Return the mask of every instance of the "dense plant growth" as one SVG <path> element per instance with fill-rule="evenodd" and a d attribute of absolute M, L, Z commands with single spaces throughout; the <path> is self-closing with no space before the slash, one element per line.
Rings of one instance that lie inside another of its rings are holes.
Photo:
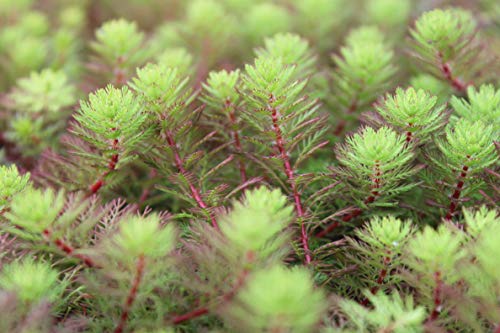
<path fill-rule="evenodd" d="M 496 1 L 446 1 L 378 0 L 230 0 L 64 1 L 0 0 L 0 332 L 500 332 L 500 247 L 499 178 L 500 92 L 499 88 L 500 7 Z"/>

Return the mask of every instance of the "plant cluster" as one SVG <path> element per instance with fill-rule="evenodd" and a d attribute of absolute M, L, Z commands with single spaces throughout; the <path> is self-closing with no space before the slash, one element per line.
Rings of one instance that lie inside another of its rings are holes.
<path fill-rule="evenodd" d="M 398 332 L 500 332 L 500 190 L 500 92 L 498 85 L 499 6 L 494 1 L 465 1 L 462 6 L 436 6 L 434 1 L 392 0 L 226 0 L 66 1 L 0 0 L 0 332 L 296 332 Z"/>

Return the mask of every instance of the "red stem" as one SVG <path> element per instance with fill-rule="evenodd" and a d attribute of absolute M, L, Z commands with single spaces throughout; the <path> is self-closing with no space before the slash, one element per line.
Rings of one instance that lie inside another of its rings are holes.
<path fill-rule="evenodd" d="M 58 248 L 69 256 L 71 256 L 77 258 L 81 260 L 85 263 L 86 266 L 90 267 L 94 267 L 96 266 L 92 259 L 84 255 L 80 254 L 75 254 L 74 252 L 74 248 L 70 245 L 66 243 L 61 239 L 57 238 L 53 240 L 51 239 L 52 235 L 52 232 L 48 229 L 46 229 L 42 231 L 43 236 L 48 240 L 54 243 Z"/>
<path fill-rule="evenodd" d="M 126 84 L 127 80 L 126 73 L 121 67 L 121 65 L 126 61 L 125 57 L 121 56 L 120 56 L 116 59 L 116 63 L 113 71 L 115 83 L 116 86 L 120 87 Z"/>
<path fill-rule="evenodd" d="M 335 128 L 333 134 L 338 137 L 341 136 L 344 131 L 347 124 L 347 121 L 343 119 L 342 118 Z M 354 98 L 346 111 L 349 114 L 351 114 L 355 112 L 358 107 L 358 102 L 356 97 L 355 100 Z"/>
<path fill-rule="evenodd" d="M 335 128 L 333 132 L 334 135 L 338 137 L 340 137 L 342 134 L 344 130 L 346 125 L 346 121 L 341 119 Z"/>
<path fill-rule="evenodd" d="M 241 143 L 238 131 L 238 126 L 235 113 L 235 109 L 232 103 L 228 100 L 226 100 L 226 108 L 231 108 L 229 113 L 229 117 L 233 130 L 232 132 L 236 150 L 240 156 L 238 160 L 239 167 L 241 180 L 242 183 L 246 182 L 247 180 L 246 170 L 244 162 L 241 156 L 242 154 L 242 150 Z"/>
<path fill-rule="evenodd" d="M 244 269 L 239 276 L 231 291 L 223 295 L 222 298 L 225 302 L 229 302 L 244 285 L 248 276 L 250 272 L 248 269 Z M 209 309 L 205 307 L 202 307 L 189 312 L 185 314 L 176 316 L 172 319 L 172 323 L 175 325 L 191 319 L 196 318 L 209 313 Z"/>
<path fill-rule="evenodd" d="M 147 199 L 150 194 L 152 186 L 146 186 L 148 187 L 144 188 L 139 199 L 139 203 L 144 203 Z M 157 170 L 153 168 L 150 172 L 148 176 L 149 179 L 154 179 L 157 175 Z"/>
<path fill-rule="evenodd" d="M 428 322 L 433 321 L 437 319 L 441 311 L 442 299 L 442 287 L 443 283 L 441 277 L 441 272 L 438 271 L 434 273 L 434 277 L 436 285 L 433 292 L 434 303 L 434 307 L 428 319 Z"/>
<path fill-rule="evenodd" d="M 452 217 L 454 214 L 458 206 L 458 201 L 460 197 L 462 192 L 469 167 L 464 165 L 460 174 L 454 191 L 451 197 L 451 200 L 448 211 L 445 217 L 446 221 L 451 221 Z"/>
<path fill-rule="evenodd" d="M 115 155 L 112 155 L 108 163 L 108 167 L 106 171 L 102 173 L 98 180 L 88 188 L 91 195 L 96 194 L 102 187 L 105 183 L 104 178 L 110 173 L 116 170 L 116 166 L 119 160 L 119 155 L 117 154 L 113 154 Z M 118 143 L 119 143 L 118 139 L 114 139 L 113 142 L 112 147 L 113 151 L 118 149 Z M 114 131 L 117 129 L 111 129 Z"/>
<path fill-rule="evenodd" d="M 453 88 L 460 92 L 464 92 L 469 84 L 463 82 L 460 78 L 454 76 L 451 67 L 448 63 L 444 62 L 443 57 L 441 53 L 438 53 L 438 57 L 440 61 L 440 69 L 447 80 L 449 81 Z"/>
<path fill-rule="evenodd" d="M 376 294 L 382 284 L 383 283 L 388 272 L 388 267 L 391 262 L 391 258 L 388 256 L 383 258 L 383 267 L 380 271 L 378 277 L 376 281 L 376 285 L 371 288 L 370 291 L 372 294 Z M 366 297 L 361 304 L 365 307 L 367 305 L 369 301 Z M 392 254 L 390 253 L 392 252 L 388 251 L 388 255 Z"/>
<path fill-rule="evenodd" d="M 122 313 L 118 324 L 114 332 L 115 333 L 122 333 L 125 327 L 126 322 L 128 318 L 130 310 L 136 298 L 138 289 L 140 284 L 143 277 L 145 265 L 145 260 L 144 255 L 140 255 L 137 261 L 136 268 L 136 273 L 132 285 L 125 303 L 123 307 Z"/>
<path fill-rule="evenodd" d="M 191 182 L 187 176 L 187 172 L 184 167 L 182 159 L 179 154 L 175 140 L 173 135 L 171 131 L 167 131 L 166 135 L 167 137 L 167 142 L 172 151 L 174 155 L 175 164 L 180 173 L 183 175 L 187 182 L 191 192 L 192 197 L 196 202 L 201 209 L 207 210 L 208 206 L 203 200 L 201 196 L 200 192 Z M 219 227 L 213 212 L 209 211 L 209 215 L 211 220 L 212 226 L 218 230 L 219 230 Z"/>
<path fill-rule="evenodd" d="M 269 107 L 271 114 L 273 127 L 276 138 L 276 145 L 283 161 L 285 173 L 287 177 L 293 194 L 295 206 L 299 222 L 301 223 L 301 240 L 305 255 L 305 264 L 311 264 L 311 257 L 308 242 L 308 236 L 303 219 L 305 214 L 303 208 L 299 191 L 295 182 L 294 171 L 291 166 L 288 153 L 285 147 L 285 143 L 279 124 L 278 113 L 275 107 Z M 271 95 L 270 99 L 273 100 L 274 96 Z"/>
<path fill-rule="evenodd" d="M 179 324 L 183 322 L 203 315 L 208 314 L 209 311 L 208 308 L 200 308 L 182 315 L 177 316 L 172 319 L 172 323 L 175 325 Z"/>
<path fill-rule="evenodd" d="M 411 142 L 412 138 L 412 132 L 408 131 L 406 133 L 406 142 L 409 143 Z"/>
<path fill-rule="evenodd" d="M 381 185 L 381 177 L 380 179 L 381 173 L 379 161 L 375 163 L 373 182 L 371 186 L 371 190 L 370 194 L 364 201 L 365 204 L 373 203 L 380 194 L 379 190 Z M 339 221 L 336 221 L 323 230 L 317 233 L 314 237 L 322 238 L 335 229 L 340 225 Z M 352 211 L 352 212 L 348 214 L 343 216 L 342 222 L 348 222 L 354 218 L 360 215 L 364 211 L 358 207 Z"/>
<path fill-rule="evenodd" d="M 378 161 L 376 161 L 374 168 L 374 176 L 372 181 L 371 190 L 370 196 L 363 202 L 366 204 L 372 203 L 375 201 L 379 194 L 379 190 L 381 185 L 381 174 L 380 165 Z"/>
<path fill-rule="evenodd" d="M 325 229 L 319 232 L 315 235 L 316 238 L 320 238 L 325 236 L 329 233 L 335 229 L 340 225 L 340 221 L 336 221 L 330 225 Z M 355 208 L 351 213 L 347 214 L 342 217 L 342 222 L 348 222 L 354 218 L 362 214 L 363 211 L 359 208 Z"/>

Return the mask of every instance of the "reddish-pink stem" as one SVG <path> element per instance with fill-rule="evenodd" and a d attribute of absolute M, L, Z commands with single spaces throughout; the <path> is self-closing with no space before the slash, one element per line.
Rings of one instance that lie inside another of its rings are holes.
<path fill-rule="evenodd" d="M 337 125 L 335 129 L 334 130 L 334 135 L 338 137 L 341 136 L 344 131 L 347 124 L 347 121 L 342 119 Z M 358 103 L 357 99 L 353 99 L 351 103 L 346 111 L 348 114 L 352 114 L 353 113 L 357 110 L 358 106 Z"/>
<path fill-rule="evenodd" d="M 428 319 L 428 323 L 437 319 L 441 311 L 442 301 L 442 287 L 443 283 L 441 277 L 441 272 L 438 271 L 434 273 L 434 278 L 436 285 L 433 292 L 434 306 L 432 311 Z"/>
<path fill-rule="evenodd" d="M 370 195 L 364 202 L 365 204 L 369 204 L 374 202 L 378 196 L 379 195 L 379 191 L 381 184 L 381 175 L 380 164 L 377 160 L 374 167 L 374 176 L 372 180 L 371 191 Z"/>
<path fill-rule="evenodd" d="M 391 262 L 391 258 L 388 256 L 383 258 L 383 267 L 380 271 L 378 275 L 378 277 L 376 281 L 376 285 L 371 288 L 370 291 L 372 294 L 376 294 L 382 284 L 383 283 L 388 272 L 388 267 Z M 367 305 L 369 301 L 366 297 L 361 304 L 365 306 Z M 388 251 L 388 255 L 392 254 L 390 253 L 392 252 Z"/>
<path fill-rule="evenodd" d="M 48 240 L 53 242 L 58 248 L 69 256 L 70 256 L 74 257 L 83 261 L 86 266 L 90 267 L 94 267 L 96 266 L 92 259 L 84 255 L 80 254 L 75 254 L 74 252 L 74 248 L 70 245 L 64 242 L 62 239 L 58 238 L 52 240 L 52 232 L 48 229 L 46 229 L 42 231 L 43 236 Z"/>
<path fill-rule="evenodd" d="M 406 133 L 406 142 L 409 143 L 411 142 L 412 138 L 412 132 L 408 131 Z"/>
<path fill-rule="evenodd" d="M 465 91 L 468 85 L 468 84 L 463 82 L 460 78 L 454 76 L 451 67 L 448 63 L 444 62 L 443 57 L 441 53 L 438 53 L 438 57 L 440 61 L 440 69 L 442 72 L 447 81 L 451 84 L 453 88 L 460 92 L 461 92 Z"/>
<path fill-rule="evenodd" d="M 380 179 L 381 173 L 380 166 L 379 162 L 376 162 L 374 171 L 373 182 L 371 186 L 371 190 L 370 194 L 364 201 L 365 204 L 369 204 L 374 202 L 379 195 L 380 194 L 379 190 L 381 185 L 381 177 Z M 326 228 L 316 234 L 315 237 L 320 238 L 325 236 L 329 233 L 335 229 L 340 225 L 339 221 L 335 221 L 330 225 Z M 342 222 L 348 222 L 354 218 L 360 215 L 364 210 L 357 208 L 350 213 L 342 217 Z"/>
<path fill-rule="evenodd" d="M 172 132 L 168 131 L 167 130 L 166 135 L 168 144 L 172 151 L 174 155 L 174 159 L 176 167 L 179 171 L 184 177 L 189 186 L 192 197 L 196 202 L 201 209 L 207 210 L 208 206 L 203 200 L 201 196 L 200 192 L 191 182 L 187 176 L 187 172 L 184 167 L 183 161 L 179 154 L 175 140 Z M 212 225 L 214 228 L 219 229 L 219 227 L 213 212 L 209 211 L 209 215 L 211 220 Z"/>
<path fill-rule="evenodd" d="M 238 161 L 241 179 L 242 183 L 246 182 L 247 180 L 246 170 L 244 162 L 241 156 L 242 152 L 240 137 L 238 132 L 237 121 L 234 107 L 230 101 L 226 99 L 226 108 L 230 108 L 229 117 L 231 124 L 233 128 L 232 133 L 236 151 L 240 154 Z"/>
<path fill-rule="evenodd" d="M 209 312 L 208 308 L 201 308 L 194 310 L 185 314 L 177 316 L 172 319 L 172 324 L 176 325 L 194 318 L 196 318 L 209 313 Z"/>
<path fill-rule="evenodd" d="M 240 274 L 237 279 L 236 283 L 235 283 L 230 291 L 222 296 L 223 302 L 230 302 L 236 294 L 244 285 L 250 273 L 249 269 L 244 269 Z M 175 325 L 191 319 L 196 318 L 209 313 L 209 308 L 203 307 L 194 310 L 182 315 L 177 316 L 172 319 L 172 323 Z"/>
<path fill-rule="evenodd" d="M 107 170 L 101 174 L 101 175 L 98 180 L 89 187 L 89 191 L 91 195 L 96 194 L 102 187 L 105 183 L 104 178 L 110 173 L 116 170 L 116 166 L 119 160 L 119 155 L 117 154 L 113 154 L 110 159 L 108 163 Z M 119 143 L 118 139 L 114 139 L 113 142 L 112 147 L 113 151 L 118 149 L 118 143 Z M 114 130 L 116 129 L 111 129 Z"/>
<path fill-rule="evenodd" d="M 151 186 L 149 186 L 145 188 L 144 189 L 140 196 L 139 201 L 141 203 L 145 202 L 150 194 L 151 190 Z M 148 176 L 149 179 L 154 179 L 157 175 L 157 170 L 153 168 L 150 172 Z"/>
<path fill-rule="evenodd" d="M 126 322 L 127 322 L 130 310 L 136 298 L 138 289 L 144 274 L 145 263 L 145 259 L 144 255 L 140 255 L 137 261 L 136 268 L 135 276 L 133 280 L 132 285 L 121 313 L 120 320 L 114 332 L 115 333 L 122 333 L 125 327 Z"/>
<path fill-rule="evenodd" d="M 335 221 L 326 228 L 315 235 L 316 238 L 322 238 L 335 229 L 339 226 L 340 226 L 340 222 L 339 221 Z M 363 210 L 359 208 L 355 208 L 351 213 L 347 214 L 342 217 L 342 222 L 348 222 L 354 218 L 362 214 Z"/>
<path fill-rule="evenodd" d="M 295 207 L 299 221 L 301 224 L 301 240 L 305 255 L 305 264 L 311 264 L 311 258 L 306 228 L 303 220 L 305 216 L 301 200 L 301 197 L 296 184 L 295 179 L 294 172 L 290 162 L 288 153 L 285 147 L 285 142 L 279 124 L 279 115 L 275 107 L 269 107 L 271 113 L 272 123 L 276 138 L 276 147 L 277 147 L 284 165 L 284 170 L 289 182 L 294 198 Z M 271 95 L 271 101 L 275 97 Z"/>
<path fill-rule="evenodd" d="M 346 125 L 346 121 L 341 119 L 335 128 L 333 132 L 334 135 L 338 137 L 340 137 L 342 134 L 344 130 Z"/>
<path fill-rule="evenodd" d="M 460 197 L 462 192 L 469 167 L 467 166 L 463 166 L 463 167 L 458 178 L 458 181 L 455 187 L 455 189 L 451 197 L 451 200 L 448 211 L 445 217 L 446 221 L 451 221 L 452 218 L 458 206 L 458 201 Z"/>

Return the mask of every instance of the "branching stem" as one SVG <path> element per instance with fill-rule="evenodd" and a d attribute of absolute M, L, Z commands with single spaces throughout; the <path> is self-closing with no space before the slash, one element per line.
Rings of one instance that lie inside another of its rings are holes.
<path fill-rule="evenodd" d="M 468 166 L 464 165 L 462 169 L 458 178 L 458 180 L 453 193 L 450 200 L 451 200 L 448 211 L 445 217 L 446 221 L 451 221 L 452 218 L 458 206 L 458 202 L 460 198 L 465 182 L 469 168 Z"/>
<path fill-rule="evenodd" d="M 80 254 L 75 254 L 74 251 L 75 251 L 73 247 L 62 240 L 62 239 L 58 238 L 52 239 L 52 233 L 49 229 L 45 229 L 42 233 L 45 238 L 49 241 L 54 243 L 58 248 L 69 256 L 82 260 L 85 265 L 89 267 L 94 267 L 96 266 L 92 259 L 87 256 Z"/>
<path fill-rule="evenodd" d="M 437 271 L 434 273 L 435 287 L 433 293 L 434 305 L 433 309 L 428 319 L 428 323 L 429 322 L 436 320 L 441 312 L 442 304 L 442 290 L 443 282 L 441 278 L 441 272 Z"/>
<path fill-rule="evenodd" d="M 387 255 L 383 260 L 383 266 L 378 275 L 378 277 L 376 281 L 376 285 L 371 288 L 370 291 L 372 294 L 376 294 L 380 288 L 380 287 L 383 283 L 387 275 L 389 270 L 388 268 L 391 262 L 391 256 L 390 258 L 391 253 L 392 252 L 388 251 Z M 365 306 L 367 305 L 369 301 L 366 297 L 362 302 L 361 304 Z"/>
<path fill-rule="evenodd" d="M 105 183 L 104 179 L 107 175 L 116 170 L 116 167 L 118 163 L 119 159 L 119 155 L 120 154 L 116 153 L 111 156 L 109 161 L 108 163 L 107 170 L 103 172 L 97 181 L 89 187 L 89 194 L 92 195 L 97 193 L 102 187 Z M 117 152 L 119 142 L 117 138 L 113 140 L 112 149 Z"/>
<path fill-rule="evenodd" d="M 291 188 L 293 195 L 295 207 L 298 219 L 301 226 L 301 240 L 304 251 L 306 264 L 311 264 L 311 256 L 308 241 L 308 237 L 304 221 L 305 214 L 303 208 L 300 194 L 295 181 L 294 171 L 291 165 L 288 153 L 285 147 L 286 144 L 279 124 L 279 117 L 278 112 L 275 107 L 267 106 L 271 114 L 273 128 L 276 139 L 276 146 L 280 154 L 281 159 L 283 160 L 284 170 Z M 274 96 L 270 95 L 270 100 L 274 100 Z"/>
<path fill-rule="evenodd" d="M 345 119 L 341 119 L 334 130 L 334 135 L 338 137 L 340 137 L 343 133 L 347 124 L 347 122 Z M 354 97 L 346 111 L 349 115 L 353 113 L 357 110 L 358 106 L 358 101 L 356 97 Z"/>
<path fill-rule="evenodd" d="M 370 195 L 364 200 L 364 203 L 367 204 L 373 203 L 380 194 L 379 190 L 381 186 L 381 175 L 382 175 L 379 162 L 377 161 L 374 167 L 374 174 L 372 178 L 372 182 Z M 340 225 L 340 221 L 335 221 L 330 225 L 326 228 L 316 234 L 315 237 L 322 238 L 335 229 Z M 354 218 L 362 214 L 363 210 L 357 206 L 351 213 L 347 214 L 342 217 L 342 222 L 348 222 Z"/>
<path fill-rule="evenodd" d="M 229 119 L 231 123 L 232 129 L 232 134 L 236 151 L 240 156 L 238 159 L 241 181 L 243 183 L 247 181 L 247 178 L 245 164 L 242 158 L 242 150 L 240 138 L 238 125 L 235 112 L 235 107 L 230 100 L 226 100 L 225 105 L 226 108 L 229 109 Z"/>
<path fill-rule="evenodd" d="M 450 65 L 446 62 L 445 63 L 441 53 L 438 53 L 438 56 L 440 63 L 439 62 L 440 69 L 446 79 L 451 85 L 451 86 L 459 92 L 464 92 L 468 86 L 468 84 L 463 82 L 460 78 L 454 76 Z"/>
<path fill-rule="evenodd" d="M 173 153 L 174 157 L 175 164 L 180 173 L 183 175 L 187 182 L 193 199 L 194 199 L 200 208 L 204 210 L 208 210 L 208 206 L 203 200 L 199 190 L 194 186 L 187 175 L 187 172 L 184 167 L 183 161 L 178 151 L 176 143 L 174 137 L 173 133 L 171 131 L 167 131 L 166 134 L 167 142 Z M 219 227 L 214 214 L 212 211 L 209 211 L 209 215 L 211 220 L 212 226 L 218 230 Z"/>
<path fill-rule="evenodd" d="M 222 296 L 223 302 L 229 302 L 233 299 L 236 294 L 244 285 L 250 273 L 249 269 L 244 269 L 238 277 L 236 282 L 230 291 Z M 204 315 L 209 313 L 209 309 L 206 307 L 203 307 L 196 309 L 185 314 L 176 316 L 171 320 L 172 324 L 176 325 L 181 323 Z"/>
<path fill-rule="evenodd" d="M 209 312 L 208 308 L 203 307 L 192 311 L 182 315 L 177 316 L 172 319 L 172 324 L 176 325 L 189 320 L 192 319 L 202 316 L 209 313 Z"/>
<path fill-rule="evenodd" d="M 124 331 L 125 325 L 129 316 L 130 310 L 136 298 L 138 289 L 142 280 L 144 273 L 145 263 L 145 259 L 144 255 L 140 255 L 138 259 L 137 258 L 136 270 L 132 285 L 121 313 L 120 320 L 114 332 L 115 333 L 121 333 Z"/>

